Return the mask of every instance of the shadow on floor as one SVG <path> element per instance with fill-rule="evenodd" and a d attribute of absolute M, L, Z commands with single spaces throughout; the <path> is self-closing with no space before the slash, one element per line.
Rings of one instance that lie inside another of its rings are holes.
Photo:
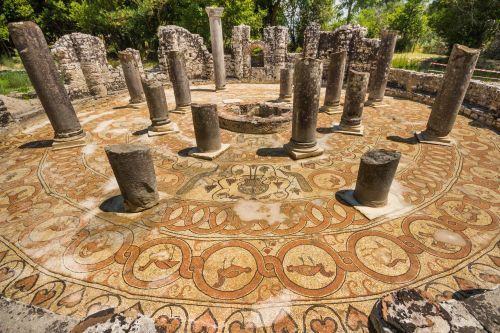
<path fill-rule="evenodd" d="M 137 109 L 137 110 L 141 108 L 134 105 L 126 104 L 128 105 L 120 106 L 113 107 L 114 110 L 127 109 Z"/>
<path fill-rule="evenodd" d="M 335 130 L 333 126 L 331 127 L 321 128 L 317 128 L 317 132 L 323 134 L 331 134 L 335 132 Z"/>
<path fill-rule="evenodd" d="M 216 92 L 216 89 L 204 88 L 194 88 L 192 89 L 191 90 L 191 91 L 202 92 Z"/>
<path fill-rule="evenodd" d="M 256 153 L 258 156 L 265 157 L 288 157 L 288 155 L 284 149 L 280 147 L 281 148 L 259 148 Z"/>
<path fill-rule="evenodd" d="M 196 147 L 190 147 L 188 148 L 183 149 L 178 152 L 178 155 L 182 157 L 189 157 L 189 152 Z"/>
<path fill-rule="evenodd" d="M 18 148 L 22 149 L 31 149 L 48 148 L 52 146 L 53 142 L 53 140 L 37 140 L 39 141 L 34 141 L 23 144 Z"/>
<path fill-rule="evenodd" d="M 99 207 L 103 212 L 104 212 L 125 213 L 124 201 L 123 196 L 119 195 L 110 198 L 104 201 Z"/>
<path fill-rule="evenodd" d="M 148 133 L 148 128 L 146 128 L 144 129 L 138 130 L 132 133 L 132 135 L 136 136 L 140 136 L 144 135 Z"/>
<path fill-rule="evenodd" d="M 388 140 L 400 143 L 404 143 L 413 145 L 418 144 L 418 139 L 414 136 L 408 138 L 404 138 L 399 136 L 387 136 L 387 138 Z"/>

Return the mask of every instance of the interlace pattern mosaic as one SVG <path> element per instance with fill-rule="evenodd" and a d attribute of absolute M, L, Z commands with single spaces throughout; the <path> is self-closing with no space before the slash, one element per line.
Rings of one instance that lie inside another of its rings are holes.
<path fill-rule="evenodd" d="M 83 317 L 109 306 L 124 310 L 135 306 L 165 327 L 167 332 L 217 333 L 222 332 L 367 332 L 367 317 L 377 297 L 405 286 L 423 288 L 443 300 L 459 289 L 491 288 L 500 283 L 499 264 L 500 159 L 499 136 L 489 129 L 478 127 L 460 115 L 451 136 L 457 144 L 451 147 L 418 144 L 412 133 L 425 128 L 429 107 L 408 101 L 386 98 L 387 108 L 364 108 L 365 137 L 331 134 L 329 127 L 341 117 L 319 114 L 318 142 L 326 151 L 321 157 L 296 162 L 289 159 L 280 148 L 290 137 L 290 131 L 269 135 L 250 135 L 222 131 L 223 142 L 233 146 L 213 162 L 187 157 L 187 150 L 195 145 L 191 115 L 170 114 L 181 130 L 179 134 L 148 138 L 145 129 L 149 123 L 147 106 L 127 107 L 128 96 L 123 94 L 96 101 L 88 101 L 78 106 L 78 115 L 91 140 L 86 147 L 53 152 L 49 145 L 52 131 L 45 118 L 5 138 L 0 144 L 0 293 L 15 300 L 44 307 L 58 313 Z M 120 194 L 103 148 L 114 143 L 144 143 L 152 146 L 161 202 L 151 210 L 137 214 L 119 214 L 100 210 L 102 203 Z M 405 199 L 405 208 L 391 216 L 370 220 L 336 198 L 336 191 L 353 188 L 361 155 L 371 148 L 398 149 L 403 155 L 392 190 Z M 208 87 L 193 87 L 193 101 L 222 103 L 225 99 L 244 98 L 249 102 L 269 100 L 278 96 L 278 85 L 257 85 L 233 84 L 224 92 L 210 92 Z M 173 93 L 167 90 L 169 105 L 173 107 Z"/>

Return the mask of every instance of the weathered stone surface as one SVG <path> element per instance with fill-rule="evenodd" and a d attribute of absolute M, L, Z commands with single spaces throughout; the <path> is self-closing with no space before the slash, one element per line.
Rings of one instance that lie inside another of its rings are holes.
<path fill-rule="evenodd" d="M 328 74 L 327 84 L 324 102 L 324 107 L 332 107 L 340 105 L 340 101 L 342 89 L 345 73 L 346 64 L 347 60 L 347 51 L 341 51 L 330 54 L 330 62 L 328 66 Z"/>
<path fill-rule="evenodd" d="M 381 40 L 380 42 L 375 70 L 371 72 L 370 78 L 368 103 L 381 102 L 385 94 L 390 68 L 394 53 L 397 39 L 397 32 L 390 30 L 383 30 L 381 34 Z"/>
<path fill-rule="evenodd" d="M 43 34 L 39 27 L 34 22 L 17 22 L 15 23 L 9 23 L 8 28 L 12 39 L 19 52 L 21 59 L 54 130 L 56 140 L 73 140 L 85 135 L 64 86 L 60 79 L 53 59 Z"/>
<path fill-rule="evenodd" d="M 78 319 L 70 317 L 55 314 L 44 309 L 30 305 L 23 304 L 0 296 L 0 332 L 10 333 L 8 332 L 39 333 L 64 333 L 68 332 L 78 323 Z"/>
<path fill-rule="evenodd" d="M 238 26 L 234 26 L 232 32 L 232 60 L 234 68 L 233 71 L 236 78 L 240 79 L 249 78 L 250 74 L 251 67 L 251 55 L 250 51 L 251 35 L 251 27 L 243 24 Z"/>
<path fill-rule="evenodd" d="M 158 131 L 164 126 L 171 122 L 168 115 L 168 109 L 167 102 L 163 85 L 159 82 L 155 80 L 149 80 L 143 79 L 142 83 L 150 116 L 152 123 L 152 129 Z"/>
<path fill-rule="evenodd" d="M 141 81 L 141 76 L 140 67 L 137 61 L 135 53 L 130 51 L 130 49 L 126 49 L 128 50 L 120 51 L 118 54 L 123 71 L 127 87 L 129 92 L 130 98 L 130 103 L 132 104 L 144 102 L 144 93 Z"/>
<path fill-rule="evenodd" d="M 114 173 L 124 200 L 124 207 L 127 212 L 139 212 L 150 208 L 154 206 L 158 203 L 159 197 L 157 190 L 157 185 L 154 166 L 152 156 L 149 147 L 137 144 L 119 144 L 106 147 L 105 151 Z"/>
<path fill-rule="evenodd" d="M 179 51 L 172 50 L 167 53 L 168 64 L 170 80 L 171 80 L 174 92 L 176 103 L 177 108 L 181 107 L 185 107 L 191 105 L 191 96 L 189 80 L 186 71 L 183 54 Z"/>
<path fill-rule="evenodd" d="M 339 128 L 344 131 L 348 130 L 354 132 L 361 131 L 361 123 L 364 106 L 364 102 L 366 97 L 366 93 L 369 80 L 369 74 L 367 73 L 359 72 L 351 69 L 349 72 L 346 93 L 342 115 Z"/>
<path fill-rule="evenodd" d="M 13 118 L 11 114 L 7 111 L 7 108 L 3 100 L 1 98 L 0 100 L 0 127 L 4 127 L 8 125 L 9 123 L 13 122 Z"/>
<path fill-rule="evenodd" d="M 381 207 L 387 204 L 388 194 L 396 172 L 401 156 L 400 152 L 381 149 L 367 151 L 361 158 L 354 195 L 355 199 L 362 205 L 370 207 Z"/>
<path fill-rule="evenodd" d="M 471 315 L 475 317 L 488 332 L 500 332 L 500 286 L 495 289 L 490 291 L 487 291 L 481 294 L 469 297 L 463 300 L 464 305 Z"/>
<path fill-rule="evenodd" d="M 81 321 L 72 329 L 71 333 L 153 333 L 157 333 L 153 319 L 143 315 L 141 307 L 139 305 L 121 312 L 117 312 L 114 308 L 105 309 L 90 315 Z"/>
<path fill-rule="evenodd" d="M 214 74 L 215 80 L 216 90 L 220 90 L 225 89 L 226 81 L 225 59 L 224 56 L 224 43 L 222 29 L 222 23 L 221 19 L 223 14 L 224 8 L 218 7 L 207 7 L 206 11 L 209 17 L 213 62 L 214 60 Z"/>
<path fill-rule="evenodd" d="M 449 322 L 450 326 L 450 332 L 470 332 L 485 333 L 487 332 L 476 318 L 468 312 L 467 308 L 465 307 L 463 303 L 456 300 L 448 300 L 450 301 L 441 302 L 440 305 L 446 312 L 450 314 L 451 318 Z"/>
<path fill-rule="evenodd" d="M 386 296 L 381 300 L 376 303 L 370 315 L 370 319 L 371 323 L 377 332 L 394 333 L 430 332 L 437 333 L 445 333 L 450 332 L 451 327 L 450 322 L 452 318 L 450 314 L 443 309 L 440 305 L 432 300 L 431 297 L 424 292 L 413 289 L 402 289 Z"/>
<path fill-rule="evenodd" d="M 203 153 L 207 152 L 216 151 L 221 148 L 221 144 L 219 123 L 219 119 L 217 111 L 217 104 L 192 104 L 192 116 L 197 146 L 198 150 Z"/>
<path fill-rule="evenodd" d="M 318 23 L 314 22 L 307 26 L 304 32 L 304 40 L 303 57 L 316 58 L 318 53 L 318 46 L 320 38 L 320 32 L 321 27 Z"/>
<path fill-rule="evenodd" d="M 292 121 L 292 137 L 289 143 L 284 146 L 285 149 L 292 158 L 297 159 L 321 155 L 324 151 L 317 146 L 316 137 L 317 120 L 319 107 L 319 102 L 321 86 L 322 63 L 320 60 L 309 58 L 304 58 L 296 62 L 294 78 L 293 112 Z"/>
<path fill-rule="evenodd" d="M 280 94 L 279 99 L 284 101 L 288 101 L 291 100 L 293 92 L 293 82 L 294 72 L 293 68 L 282 68 L 280 74 Z"/>
<path fill-rule="evenodd" d="M 474 71 L 481 50 L 471 49 L 461 45 L 455 44 L 449 59 L 446 72 L 444 76 L 443 83 L 439 91 L 434 104 L 428 121 L 426 130 L 422 133 L 425 138 L 446 138 L 452 129 L 464 98 Z"/>

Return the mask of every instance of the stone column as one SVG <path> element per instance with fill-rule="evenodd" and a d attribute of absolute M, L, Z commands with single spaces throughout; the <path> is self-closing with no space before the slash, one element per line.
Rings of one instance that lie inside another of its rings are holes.
<path fill-rule="evenodd" d="M 149 128 L 148 135 L 151 136 L 162 135 L 175 132 L 178 132 L 176 125 L 170 121 L 168 114 L 168 107 L 163 85 L 159 82 L 155 80 L 149 80 L 143 79 L 142 83 L 149 111 L 152 124 Z"/>
<path fill-rule="evenodd" d="M 419 141 L 423 142 L 439 144 L 450 144 L 451 142 L 448 136 L 452 129 L 468 88 L 471 79 L 481 50 L 471 49 L 463 45 L 455 44 L 451 53 L 441 87 L 434 102 L 430 116 L 428 120 L 426 131 L 417 134 Z"/>
<path fill-rule="evenodd" d="M 401 156 L 400 152 L 382 149 L 378 149 L 369 151 L 362 156 L 355 189 L 354 193 L 354 197 L 358 202 L 364 206 L 373 207 L 381 207 L 386 205 L 388 200 L 389 191 L 397 170 Z"/>
<path fill-rule="evenodd" d="M 168 63 L 169 75 L 173 87 L 176 103 L 176 108 L 174 112 L 179 113 L 185 114 L 190 109 L 191 101 L 190 83 L 186 71 L 184 57 L 181 51 L 174 50 L 167 52 L 167 59 Z"/>
<path fill-rule="evenodd" d="M 306 57 L 317 58 L 319 42 L 320 38 L 321 31 L 321 27 L 318 23 L 314 22 L 307 26 L 304 32 L 304 41 L 303 56 Z"/>
<path fill-rule="evenodd" d="M 209 17 L 212 49 L 212 53 L 214 62 L 214 71 L 216 90 L 224 90 L 226 85 L 226 77 L 224 55 L 224 43 L 222 29 L 222 25 L 221 18 L 223 14 L 224 8 L 207 7 L 206 11 Z"/>
<path fill-rule="evenodd" d="M 290 102 L 292 97 L 293 91 L 293 80 L 294 72 L 293 68 L 284 68 L 280 70 L 280 91 L 279 100 L 285 102 Z"/>
<path fill-rule="evenodd" d="M 195 157 L 209 160 L 213 160 L 229 148 L 229 144 L 221 144 L 219 120 L 216 104 L 192 104 L 192 116 L 195 135 L 197 146 L 189 152 L 189 155 Z"/>
<path fill-rule="evenodd" d="M 323 149 L 317 146 L 316 137 L 317 118 L 318 112 L 321 86 L 322 68 L 322 61 L 310 58 L 304 58 L 297 61 L 295 66 L 294 81 L 293 111 L 292 126 L 292 137 L 289 143 L 284 145 L 284 148 L 291 158 L 296 159 L 301 159 L 309 157 L 318 156 L 323 153 Z"/>
<path fill-rule="evenodd" d="M 159 195 L 157 191 L 157 185 L 155 171 L 152 156 L 148 147 L 144 145 L 134 144 L 119 144 L 106 147 L 105 150 L 118 184 L 124 200 L 124 207 L 127 212 L 140 212 L 155 206 L 159 200 Z"/>
<path fill-rule="evenodd" d="M 138 64 L 133 53 L 125 50 L 126 51 L 120 51 L 118 54 L 123 71 L 127 87 L 129 92 L 130 98 L 130 104 L 136 104 L 144 102 L 144 93 L 141 81 L 141 76 Z"/>
<path fill-rule="evenodd" d="M 391 65 L 395 49 L 397 38 L 397 31 L 387 30 L 383 30 L 381 34 L 381 40 L 377 58 L 377 62 L 375 70 L 371 75 L 369 90 L 369 97 L 367 103 L 369 105 L 375 105 L 383 100 L 386 88 Z"/>
<path fill-rule="evenodd" d="M 343 133 L 359 135 L 363 135 L 363 127 L 361 124 L 363 110 L 369 78 L 369 73 L 359 72 L 351 69 L 349 70 L 347 87 L 343 111 L 340 123 L 336 131 Z"/>
<path fill-rule="evenodd" d="M 324 105 L 322 109 L 325 113 L 332 114 L 341 113 L 340 107 L 340 102 L 343 83 L 344 78 L 347 59 L 347 51 L 342 51 L 340 52 L 332 53 L 330 56 L 330 62 L 328 68 L 327 84 L 325 97 L 324 101 Z"/>
<path fill-rule="evenodd" d="M 19 52 L 20 57 L 37 94 L 54 130 L 55 134 L 53 148 L 59 149 L 85 145 L 84 132 L 57 70 L 53 59 L 43 34 L 39 27 L 33 22 L 17 22 L 8 24 L 8 29 L 13 42 Z"/>

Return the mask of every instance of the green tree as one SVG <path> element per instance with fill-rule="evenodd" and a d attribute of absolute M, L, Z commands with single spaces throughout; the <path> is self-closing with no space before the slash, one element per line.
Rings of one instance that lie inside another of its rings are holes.
<path fill-rule="evenodd" d="M 388 19 L 390 28 L 398 31 L 400 35 L 400 39 L 398 41 L 397 49 L 404 51 L 412 51 L 417 43 L 418 43 L 427 31 L 427 17 L 425 14 L 427 8 L 426 1 L 418 0 L 406 0 L 405 3 L 396 7 Z"/>
<path fill-rule="evenodd" d="M 435 30 L 438 35 L 445 39 L 450 48 L 456 43 L 478 48 L 483 46 L 494 34 L 499 27 L 500 21 L 500 4 L 499 0 L 434 0 L 430 6 L 429 11 L 430 15 L 429 22 L 430 26 Z"/>

